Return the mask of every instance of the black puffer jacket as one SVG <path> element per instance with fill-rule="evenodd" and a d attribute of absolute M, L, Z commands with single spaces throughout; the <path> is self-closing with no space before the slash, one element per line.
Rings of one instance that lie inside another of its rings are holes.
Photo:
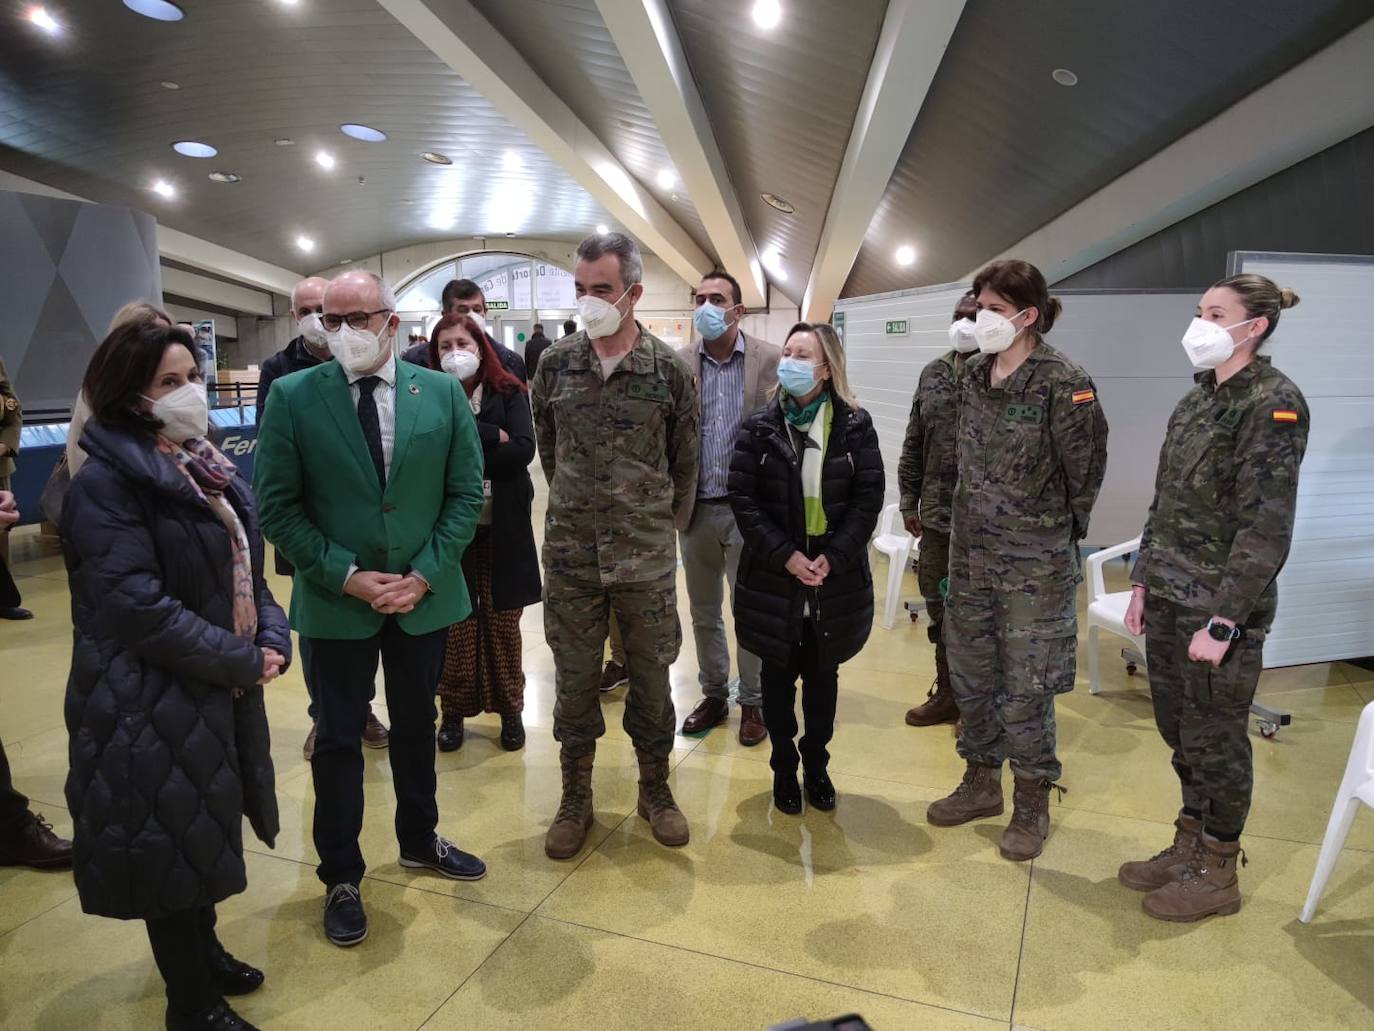
<path fill-rule="evenodd" d="M 288 621 L 263 581 L 263 547 L 250 488 L 237 478 L 226 492 L 250 540 L 259 626 L 255 643 L 232 634 L 232 546 L 225 526 L 167 457 L 157 453 L 148 440 L 92 420 L 80 440 L 90 457 L 73 480 L 63 508 L 62 535 L 70 578 L 74 647 L 65 705 L 70 767 L 65 791 L 74 824 L 74 872 L 84 911 L 119 918 L 152 918 L 221 901 L 246 887 L 241 824 L 247 814 L 259 838 L 271 846 L 279 827 L 262 687 L 262 646 L 290 656 Z"/>
<path fill-rule="evenodd" d="M 780 405 L 776 402 L 750 416 L 741 427 L 728 478 L 730 502 L 744 541 L 734 599 L 735 627 L 740 646 L 773 663 L 784 664 L 802 635 L 804 604 L 809 601 L 816 622 L 824 661 L 838 664 L 854 656 L 867 641 L 873 618 L 873 589 L 867 548 L 882 506 L 885 485 L 879 443 L 869 414 L 832 396 L 834 415 L 822 475 L 822 502 L 829 527 L 824 537 L 810 538 L 806 535 L 800 460 L 792 443 Z M 813 558 L 826 555 L 832 569 L 819 589 L 806 588 L 784 567 L 795 550 Z"/>

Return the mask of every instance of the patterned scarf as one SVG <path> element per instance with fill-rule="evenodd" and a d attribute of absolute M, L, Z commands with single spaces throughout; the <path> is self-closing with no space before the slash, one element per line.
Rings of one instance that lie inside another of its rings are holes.
<path fill-rule="evenodd" d="M 819 537 L 826 533 L 828 525 L 822 502 L 822 470 L 833 418 L 833 410 L 828 391 L 824 391 L 805 406 L 800 406 L 789 396 L 783 395 L 782 406 L 784 415 L 790 425 L 805 434 L 802 450 L 802 482 L 806 530 L 808 537 Z"/>
<path fill-rule="evenodd" d="M 170 458 L 198 496 L 206 503 L 226 527 L 231 541 L 234 633 L 250 642 L 255 640 L 258 624 L 250 546 L 242 522 L 224 494 L 236 474 L 236 467 L 206 439 L 193 439 L 179 445 L 160 435 L 157 440 L 158 451 Z"/>

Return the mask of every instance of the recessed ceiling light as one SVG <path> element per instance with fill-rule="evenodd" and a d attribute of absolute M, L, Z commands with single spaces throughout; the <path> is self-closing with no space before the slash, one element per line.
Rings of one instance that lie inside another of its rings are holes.
<path fill-rule="evenodd" d="M 294 139 L 287 137 L 279 137 L 274 139 L 274 144 L 281 147 L 292 146 L 295 144 Z"/>
<path fill-rule="evenodd" d="M 352 263 L 353 259 L 349 258 L 344 258 L 337 263 L 343 265 L 347 264 Z"/>
<path fill-rule="evenodd" d="M 1078 75 L 1069 69 L 1059 68 L 1052 71 L 1052 77 L 1055 82 L 1062 86 L 1069 87 L 1075 86 L 1079 80 Z"/>
<path fill-rule="evenodd" d="M 309 237 L 302 235 L 298 235 L 295 240 L 295 245 L 302 251 L 308 253 L 313 251 L 315 247 L 315 242 Z"/>
<path fill-rule="evenodd" d="M 760 194 L 762 200 L 769 205 L 777 210 L 786 214 L 794 214 L 796 209 L 792 203 L 770 192 L 764 192 Z"/>
<path fill-rule="evenodd" d="M 340 126 L 340 130 L 349 137 L 366 142 L 381 142 L 387 139 L 386 133 L 371 127 L 355 123 L 345 123 Z"/>
<path fill-rule="evenodd" d="M 668 169 L 663 169 L 657 175 L 656 181 L 661 190 L 671 190 L 674 186 L 676 182 L 676 177 L 672 170 Z"/>
<path fill-rule="evenodd" d="M 215 147 L 198 141 L 179 141 L 172 144 L 172 149 L 183 156 L 205 159 L 217 156 L 218 152 Z"/>
<path fill-rule="evenodd" d="M 242 178 L 239 174 L 233 172 L 216 170 L 209 173 L 208 178 L 212 181 L 218 183 L 232 184 L 240 182 Z"/>
<path fill-rule="evenodd" d="M 160 85 L 165 89 L 174 91 L 182 89 L 181 88 L 180 84 L 174 81 L 168 80 L 161 80 Z"/>
<path fill-rule="evenodd" d="M 185 12 L 176 4 L 165 0 L 123 0 L 124 6 L 134 12 L 152 19 L 167 22 L 174 22 L 182 20 L 185 16 Z"/>
<path fill-rule="evenodd" d="M 34 6 L 29 9 L 26 16 L 29 22 L 50 35 L 57 35 L 63 27 L 44 7 Z"/>
<path fill-rule="evenodd" d="M 152 185 L 152 190 L 160 196 L 169 199 L 175 196 L 176 192 L 175 187 L 170 183 L 165 180 L 159 179 Z"/>
<path fill-rule="evenodd" d="M 770 245 L 760 256 L 760 262 L 775 280 L 779 282 L 786 282 L 788 277 L 782 263 L 782 255 L 777 245 Z"/>
<path fill-rule="evenodd" d="M 507 150 L 503 156 L 503 164 L 506 169 L 511 170 L 517 170 L 521 168 L 523 163 L 520 154 L 512 150 Z"/>
<path fill-rule="evenodd" d="M 915 248 L 910 245 L 902 245 L 897 250 L 895 254 L 895 259 L 900 266 L 910 266 L 916 261 L 916 253 Z"/>
<path fill-rule="evenodd" d="M 452 165 L 454 161 L 448 156 L 438 152 L 427 151 L 421 154 L 422 159 L 430 163 L 438 165 Z"/>
<path fill-rule="evenodd" d="M 610 231 L 609 227 L 604 224 L 598 224 L 596 227 L 596 233 L 599 235 L 607 235 Z"/>
<path fill-rule="evenodd" d="M 759 28 L 770 30 L 777 27 L 781 20 L 782 10 L 779 0 L 756 0 L 753 6 L 752 15 L 755 23 Z"/>
<path fill-rule="evenodd" d="M 334 157 L 329 152 L 321 150 L 316 153 L 315 157 L 315 161 L 322 169 L 329 170 L 333 169 L 336 163 Z"/>

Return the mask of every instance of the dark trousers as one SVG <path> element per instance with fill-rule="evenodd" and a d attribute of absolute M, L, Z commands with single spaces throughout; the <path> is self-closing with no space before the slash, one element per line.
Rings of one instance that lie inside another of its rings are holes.
<path fill-rule="evenodd" d="M 802 706 L 806 732 L 800 741 L 800 760 L 808 770 L 825 771 L 829 757 L 826 747 L 833 735 L 838 689 L 838 665 L 821 662 L 813 620 L 805 619 L 801 644 L 793 646 L 786 665 L 764 660 L 761 673 L 762 709 L 772 746 L 771 767 L 778 772 L 792 772 L 798 768 L 799 752 L 793 742 L 798 730 L 795 709 L 796 681 L 800 677 L 802 684 Z"/>
<path fill-rule="evenodd" d="M 209 957 L 218 946 L 214 931 L 216 915 L 213 905 L 200 908 L 181 911 L 167 916 L 145 921 L 154 958 L 165 983 L 169 1009 L 186 1016 L 195 1016 L 217 1004 L 222 998 L 209 965 Z"/>
<path fill-rule="evenodd" d="M 316 872 L 325 885 L 359 882 L 366 868 L 358 842 L 364 813 L 362 736 L 370 706 L 379 659 L 384 670 L 386 699 L 391 723 L 389 756 L 396 798 L 395 833 L 402 850 L 421 852 L 433 842 L 437 821 L 434 723 L 436 716 L 435 693 L 443 662 L 447 627 L 418 637 L 404 633 L 394 617 L 388 617 L 377 635 L 357 640 L 314 638 L 302 650 L 307 682 L 315 683 L 318 705 L 316 744 L 312 764 L 315 795 L 314 842 L 321 861 Z"/>
<path fill-rule="evenodd" d="M 31 818 L 29 814 L 29 800 L 14 788 L 9 764 L 2 743 L 0 743 L 0 837 L 21 831 L 27 824 Z"/>
<path fill-rule="evenodd" d="M 297 657 L 301 665 L 309 702 L 308 707 L 308 714 L 313 723 L 318 717 L 318 702 L 317 691 L 311 675 L 311 639 L 303 636 L 298 635 Z"/>
<path fill-rule="evenodd" d="M 1248 728 L 1250 707 L 1262 669 L 1264 630 L 1250 629 L 1243 638 L 1232 643 L 1219 668 L 1187 658 L 1191 638 L 1210 619 L 1210 614 L 1185 608 L 1152 594 L 1147 595 L 1145 614 L 1150 690 L 1158 730 L 1172 752 L 1172 765 L 1180 781 L 1183 806 L 1201 815 L 1206 832 L 1231 839 L 1243 832 L 1253 791 L 1253 760 Z"/>

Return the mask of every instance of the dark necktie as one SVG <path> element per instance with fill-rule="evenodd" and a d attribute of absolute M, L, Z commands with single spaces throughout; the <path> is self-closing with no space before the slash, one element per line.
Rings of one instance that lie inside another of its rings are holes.
<path fill-rule="evenodd" d="M 369 376 L 356 381 L 359 389 L 358 415 L 362 431 L 378 477 L 380 485 L 384 488 L 386 484 L 386 475 L 379 415 L 375 399 L 373 395 L 376 388 L 382 381 L 378 376 Z"/>

